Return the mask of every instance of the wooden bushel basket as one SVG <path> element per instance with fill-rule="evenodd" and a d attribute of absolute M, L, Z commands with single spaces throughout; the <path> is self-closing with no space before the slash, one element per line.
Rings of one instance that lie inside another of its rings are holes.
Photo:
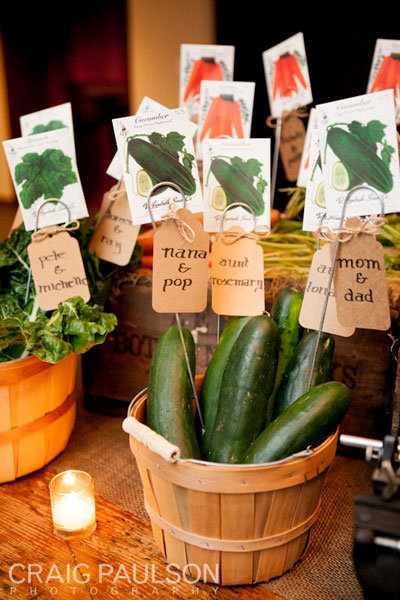
<path fill-rule="evenodd" d="M 0 364 L 0 483 L 10 481 L 41 468 L 49 462 L 66 447 L 75 422 L 76 402 L 74 393 L 77 356 L 71 352 L 65 359 L 56 364 L 45 363 L 33 356 Z"/>
<path fill-rule="evenodd" d="M 318 517 L 322 484 L 328 467 L 335 455 L 338 436 L 338 431 L 311 452 L 285 460 L 265 465 L 226 465 L 176 458 L 174 452 L 178 449 L 145 425 L 145 394 L 132 407 L 130 415 L 123 423 L 124 430 L 130 434 L 130 448 L 136 459 L 144 490 L 145 507 L 150 517 L 155 541 L 168 563 L 178 566 L 185 574 L 204 581 L 224 585 L 249 584 L 268 580 L 289 570 L 305 551 L 311 527 Z M 196 377 L 196 387 L 200 389 L 203 377 Z"/>

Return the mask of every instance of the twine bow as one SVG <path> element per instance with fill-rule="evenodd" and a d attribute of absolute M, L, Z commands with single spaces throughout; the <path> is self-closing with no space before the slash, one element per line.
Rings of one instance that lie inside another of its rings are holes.
<path fill-rule="evenodd" d="M 75 220 L 70 221 L 63 225 L 54 225 L 46 227 L 34 232 L 32 235 L 32 242 L 40 242 L 59 233 L 66 231 L 67 232 L 79 229 L 80 225 L 79 221 Z"/>
<path fill-rule="evenodd" d="M 283 110 L 281 117 L 270 115 L 266 120 L 267 126 L 273 129 L 277 129 L 280 119 L 282 123 L 288 119 L 293 117 L 302 118 L 306 118 L 309 114 L 306 107 L 302 107 L 289 111 Z"/>
<path fill-rule="evenodd" d="M 247 232 L 243 230 L 241 231 L 233 229 L 222 232 L 221 237 L 222 242 L 228 245 L 230 245 L 242 239 L 248 239 L 257 240 L 261 239 L 270 235 L 270 229 L 268 226 L 266 232 Z"/>
<path fill-rule="evenodd" d="M 362 233 L 375 236 L 379 233 L 380 229 L 387 221 L 384 217 L 373 215 L 369 219 L 352 226 L 344 226 L 339 229 L 331 229 L 326 226 L 320 226 L 317 230 L 317 235 L 322 237 L 329 242 L 334 242 L 338 241 L 342 243 L 348 242 L 355 236 L 357 236 Z"/>
<path fill-rule="evenodd" d="M 190 244 L 195 243 L 196 235 L 192 227 L 177 215 L 177 208 L 174 202 L 169 205 L 168 212 L 161 217 L 164 219 L 172 219 L 176 224 L 180 234 L 185 241 Z"/>

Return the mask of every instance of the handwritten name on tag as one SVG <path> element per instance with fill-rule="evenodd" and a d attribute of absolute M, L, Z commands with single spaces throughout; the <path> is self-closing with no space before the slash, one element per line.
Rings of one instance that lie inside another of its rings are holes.
<path fill-rule="evenodd" d="M 176 218 L 169 218 L 154 235 L 154 244 L 152 306 L 155 311 L 161 313 L 177 312 L 182 313 L 191 313 L 202 312 L 207 306 L 209 236 L 203 229 L 199 220 L 187 209 L 178 209 L 176 213 Z"/>
<path fill-rule="evenodd" d="M 256 242 L 255 238 L 247 237 L 244 229 L 239 226 L 235 226 L 223 233 L 212 246 L 212 307 L 215 313 L 223 315 L 240 316 L 253 316 L 262 314 L 265 308 L 264 285 L 263 252 L 261 247 Z"/>
<path fill-rule="evenodd" d="M 44 236 L 28 245 L 28 253 L 36 291 L 40 308 L 46 311 L 56 309 L 59 303 L 75 296 L 81 296 L 86 303 L 90 298 L 90 293 L 80 250 L 78 241 L 70 236 L 68 232 L 64 231 L 50 235 L 58 228 L 46 227 L 38 231 Z M 51 234 L 45 237 L 47 232 Z"/>
<path fill-rule="evenodd" d="M 96 252 L 100 259 L 122 266 L 127 265 L 130 261 L 140 228 L 141 227 L 133 224 L 129 204 L 124 185 L 122 182 L 120 190 L 116 191 L 115 186 L 108 192 L 104 195 L 100 211 L 99 224 L 92 238 L 89 248 L 90 252 Z"/>
<path fill-rule="evenodd" d="M 280 145 L 280 154 L 286 178 L 290 182 L 297 181 L 306 136 L 306 132 L 303 120 L 297 117 L 291 117 L 287 118 L 283 118 L 282 123 Z"/>
<path fill-rule="evenodd" d="M 351 326 L 368 329 L 387 330 L 391 323 L 383 248 L 373 234 L 359 233 L 348 241 L 340 243 L 337 257 L 334 277 L 336 293 L 337 313 L 339 321 L 345 326 Z M 356 216 L 347 221 L 346 226 L 356 228 L 362 223 Z"/>
<path fill-rule="evenodd" d="M 301 311 L 299 317 L 299 322 L 303 327 L 315 330 L 319 329 L 326 297 L 328 293 L 328 285 L 332 267 L 332 261 L 329 248 L 330 244 L 326 244 L 323 248 L 315 252 L 312 262 L 305 290 Z M 327 333 L 339 335 L 345 337 L 351 336 L 355 332 L 355 327 L 345 327 L 339 321 L 337 315 L 336 306 L 335 289 L 332 280 L 332 284 L 329 294 L 325 318 L 323 323 L 322 330 Z"/>

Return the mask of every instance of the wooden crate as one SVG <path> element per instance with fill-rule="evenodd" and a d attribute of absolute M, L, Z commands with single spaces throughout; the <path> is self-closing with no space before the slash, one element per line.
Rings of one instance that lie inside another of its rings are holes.
<path fill-rule="evenodd" d="M 168 562 L 179 566 L 184 572 L 208 582 L 223 585 L 238 585 L 267 581 L 288 571 L 305 551 L 311 527 L 318 517 L 322 484 L 328 467 L 335 455 L 338 433 L 333 434 L 309 456 L 266 465 L 218 465 L 195 461 L 169 462 L 162 457 L 150 440 L 155 434 L 146 426 L 141 442 L 134 435 L 130 435 L 130 448 L 136 459 L 144 488 L 145 505 L 150 517 L 155 541 Z M 145 423 L 145 394 L 133 407 L 130 418 L 123 424 L 126 431 L 138 423 Z M 199 391 L 202 379 L 197 377 L 196 381 Z"/>
<path fill-rule="evenodd" d="M 0 364 L 0 483 L 13 480 L 41 468 L 55 457 L 66 447 L 75 422 L 76 403 L 74 393 L 77 356 L 73 352 L 62 361 L 56 364 L 45 363 L 33 356 Z"/>

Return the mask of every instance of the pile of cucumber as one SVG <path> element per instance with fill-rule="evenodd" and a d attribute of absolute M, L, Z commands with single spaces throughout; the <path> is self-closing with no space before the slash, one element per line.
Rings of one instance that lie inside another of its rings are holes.
<path fill-rule="evenodd" d="M 308 384 L 317 335 L 315 331 L 304 334 L 298 320 L 303 296 L 297 289 L 286 288 L 277 295 L 270 316 L 234 317 L 228 321 L 205 375 L 199 400 L 204 422 L 204 430 L 199 425 L 193 413 L 193 395 L 178 327 L 171 327 L 160 337 L 155 350 L 150 371 L 147 404 L 147 425 L 179 447 L 183 458 L 195 458 L 220 463 L 264 463 L 279 460 L 321 443 L 339 424 L 348 409 L 350 401 L 350 390 L 340 382 L 327 382 L 334 348 L 334 340 L 329 334 L 321 334 L 310 390 Z M 191 333 L 184 328 L 184 338 L 193 373 L 195 370 L 195 345 Z"/>

